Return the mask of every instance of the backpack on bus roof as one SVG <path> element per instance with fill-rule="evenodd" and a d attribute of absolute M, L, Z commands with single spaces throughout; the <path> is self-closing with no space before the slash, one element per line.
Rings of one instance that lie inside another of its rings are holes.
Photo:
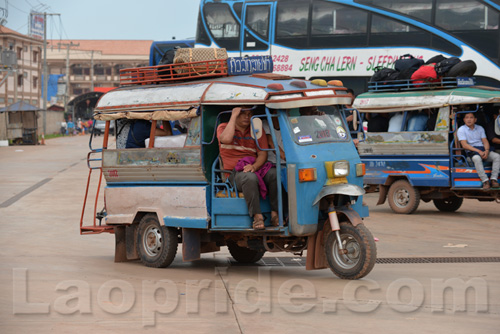
<path fill-rule="evenodd" d="M 418 59 L 413 56 L 410 54 L 405 54 L 400 57 L 400 59 L 396 60 L 395 63 L 395 69 L 400 72 L 403 72 L 411 68 L 416 69 L 418 69 L 422 64 L 423 66 L 424 62 L 422 59 Z"/>

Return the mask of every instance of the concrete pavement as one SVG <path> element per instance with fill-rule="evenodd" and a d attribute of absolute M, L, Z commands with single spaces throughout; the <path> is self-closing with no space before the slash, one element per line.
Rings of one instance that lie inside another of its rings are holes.
<path fill-rule="evenodd" d="M 167 269 L 146 268 L 138 262 L 113 263 L 114 237 L 108 234 L 80 236 L 78 227 L 88 172 L 85 159 L 88 152 L 88 135 L 47 140 L 45 146 L 0 147 L 0 333 L 135 333 L 145 331 L 159 331 L 171 333 L 302 333 L 307 332 L 370 333 L 497 333 L 500 326 L 500 262 L 378 264 L 366 278 L 354 282 L 337 279 L 329 270 L 307 271 L 300 266 L 229 266 L 227 249 L 216 254 L 204 254 L 199 262 L 183 263 L 179 252 L 173 264 Z M 466 200 L 458 213 L 441 213 L 430 203 L 423 203 L 413 216 L 394 215 L 387 205 L 375 207 L 376 195 L 366 197 L 372 213 L 365 223 L 378 239 L 378 258 L 461 257 L 500 257 L 500 204 Z M 284 253 L 272 253 L 265 257 L 289 257 Z"/>

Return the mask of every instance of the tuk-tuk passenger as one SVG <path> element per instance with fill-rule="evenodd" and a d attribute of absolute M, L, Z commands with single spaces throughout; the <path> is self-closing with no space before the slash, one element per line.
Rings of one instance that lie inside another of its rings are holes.
<path fill-rule="evenodd" d="M 474 113 L 467 113 L 464 117 L 464 124 L 457 130 L 458 139 L 464 149 L 468 150 L 468 154 L 474 163 L 475 167 L 483 185 L 483 189 L 486 190 L 490 189 L 490 182 L 491 180 L 491 187 L 496 188 L 500 187 L 498 180 L 498 176 L 500 168 L 500 154 L 494 152 L 490 152 L 490 145 L 488 141 L 483 127 L 475 124 L 477 120 Z M 489 181 L 488 178 L 484 170 L 483 161 L 493 162 L 491 176 Z"/>
<path fill-rule="evenodd" d="M 277 182 L 276 169 L 267 160 L 267 152 L 259 149 L 251 136 L 250 121 L 254 111 L 250 108 L 244 110 L 241 106 L 232 109 L 231 117 L 228 123 L 223 123 L 218 126 L 217 131 L 217 136 L 219 143 L 220 154 L 224 169 L 231 170 L 230 180 L 236 184 L 237 190 L 243 192 L 248 208 L 250 217 L 253 218 L 253 228 L 257 230 L 265 229 L 264 218 L 261 212 L 259 193 L 265 198 L 266 192 L 269 193 L 271 208 L 271 223 L 274 227 L 279 225 L 277 191 Z M 267 149 L 268 145 L 267 137 L 264 133 L 258 140 L 260 148 Z M 236 170 L 237 165 L 242 167 L 240 171 Z"/>
<path fill-rule="evenodd" d="M 145 148 L 145 141 L 150 137 L 151 129 L 152 122 L 147 120 L 136 120 L 131 126 L 128 134 L 126 144 L 126 148 Z M 160 128 L 155 128 L 155 136 L 172 136 L 172 130 L 169 122 L 164 122 L 164 129 Z"/>

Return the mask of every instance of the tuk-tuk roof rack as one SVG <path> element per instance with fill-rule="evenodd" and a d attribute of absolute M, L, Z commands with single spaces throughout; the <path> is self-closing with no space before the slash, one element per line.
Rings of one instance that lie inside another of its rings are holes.
<path fill-rule="evenodd" d="M 444 77 L 434 81 L 426 81 L 422 82 L 422 80 L 399 80 L 375 82 L 370 82 L 368 85 L 368 91 L 373 92 L 386 92 L 409 91 L 422 90 L 455 88 L 460 87 L 467 87 L 475 85 L 476 82 L 474 77 Z"/>
<path fill-rule="evenodd" d="M 228 75 L 228 68 L 226 59 L 218 59 L 214 60 L 210 60 L 172 64 L 124 69 L 120 70 L 120 86 L 141 85 L 148 85 L 164 83 L 175 82 L 211 77 L 220 77 Z"/>

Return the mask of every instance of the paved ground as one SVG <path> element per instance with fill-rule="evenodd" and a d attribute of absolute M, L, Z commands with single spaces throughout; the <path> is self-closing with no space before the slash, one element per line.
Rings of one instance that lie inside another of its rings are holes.
<path fill-rule="evenodd" d="M 78 227 L 88 172 L 85 159 L 88 148 L 88 137 L 48 139 L 45 146 L 0 147 L 0 333 L 132 333 L 155 330 L 171 333 L 304 333 L 308 332 L 371 333 L 498 333 L 500 326 L 500 262 L 470 263 L 377 264 L 372 272 L 363 280 L 347 281 L 338 279 L 329 270 L 307 271 L 299 266 L 229 266 L 227 251 L 205 255 L 199 262 L 183 263 L 179 255 L 168 269 L 148 269 L 137 262 L 113 263 L 114 239 L 112 235 L 79 236 Z M 375 207 L 376 195 L 366 197 L 372 213 L 365 223 L 379 240 L 377 244 L 379 258 L 459 257 L 500 257 L 500 204 L 467 200 L 457 214 L 439 213 L 431 203 L 422 203 L 416 214 L 408 216 L 394 215 L 386 205 Z M 281 252 L 265 256 L 288 256 Z"/>

